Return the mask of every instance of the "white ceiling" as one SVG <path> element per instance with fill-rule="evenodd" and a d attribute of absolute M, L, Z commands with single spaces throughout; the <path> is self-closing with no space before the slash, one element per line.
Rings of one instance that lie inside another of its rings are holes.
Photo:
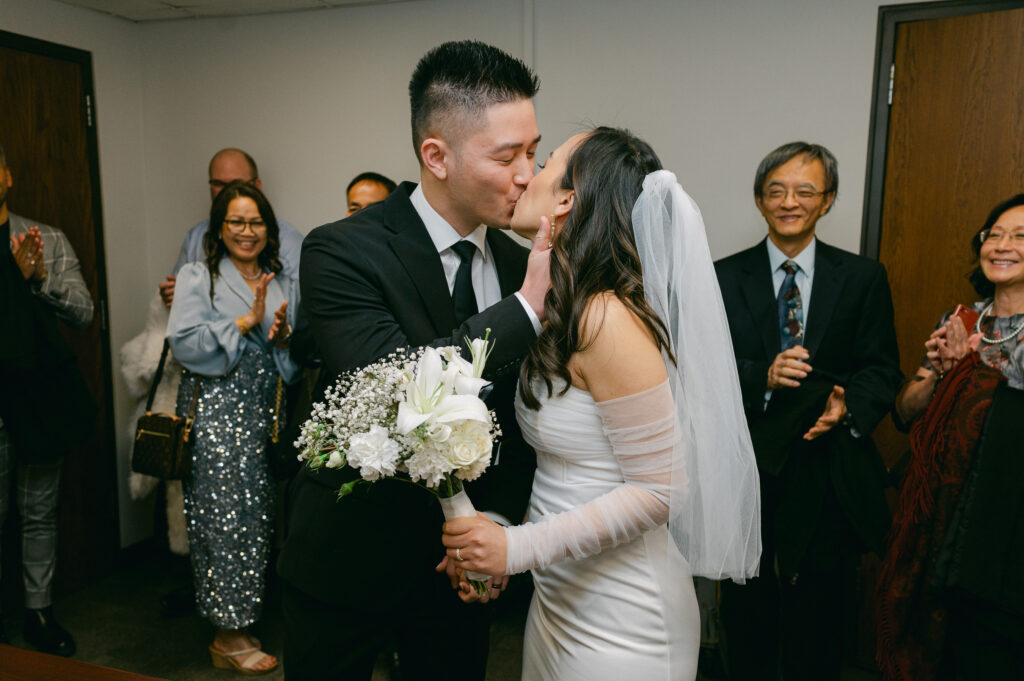
<path fill-rule="evenodd" d="M 404 0 L 58 0 L 67 4 L 85 8 L 137 22 L 176 19 L 223 16 L 239 16 L 355 5 L 384 4 Z"/>

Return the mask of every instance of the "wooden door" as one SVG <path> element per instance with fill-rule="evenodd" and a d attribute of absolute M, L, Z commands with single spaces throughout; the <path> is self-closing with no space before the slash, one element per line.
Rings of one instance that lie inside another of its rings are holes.
<path fill-rule="evenodd" d="M 69 591 L 110 570 L 119 551 L 116 499 L 116 466 L 111 391 L 111 367 L 106 314 L 106 295 L 91 65 L 91 56 L 85 52 L 0 31 L 0 82 L 4 85 L 0 101 L 0 137 L 13 180 L 7 203 L 11 212 L 61 229 L 71 242 L 97 309 L 92 324 L 78 331 L 62 326 L 62 331 L 77 354 L 79 366 L 99 406 L 99 415 L 91 438 L 65 455 L 59 515 L 59 547 L 56 580 L 57 591 Z M 10 601 L 20 594 L 20 566 L 14 561 L 18 552 L 15 511 L 12 507 L 9 530 L 4 533 L 4 593 Z"/>

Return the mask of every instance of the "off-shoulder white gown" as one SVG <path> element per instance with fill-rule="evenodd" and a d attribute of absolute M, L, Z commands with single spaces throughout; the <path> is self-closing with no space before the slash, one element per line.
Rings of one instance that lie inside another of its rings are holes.
<path fill-rule="evenodd" d="M 523 681 L 690 681 L 695 678 L 699 645 L 699 614 L 688 564 L 675 548 L 664 523 L 618 545 L 579 559 L 569 556 L 533 571 L 535 590 L 526 628 L 523 664 Z M 545 517 L 571 511 L 626 484 L 622 465 L 613 450 L 599 408 L 589 393 L 571 386 L 566 394 L 547 397 L 545 391 L 538 391 L 543 408 L 530 411 L 517 399 L 517 414 L 525 438 L 537 451 L 537 464 L 528 521 L 543 524 Z M 663 384 L 661 399 L 672 400 L 667 384 Z"/>

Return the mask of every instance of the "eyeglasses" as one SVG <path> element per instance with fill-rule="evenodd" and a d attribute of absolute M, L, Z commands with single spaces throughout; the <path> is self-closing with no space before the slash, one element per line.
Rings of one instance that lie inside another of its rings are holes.
<path fill-rule="evenodd" d="M 243 182 L 246 184 L 254 186 L 256 178 L 248 180 L 227 180 L 227 181 L 215 179 L 211 179 L 207 182 L 212 188 L 221 190 L 236 181 Z"/>
<path fill-rule="evenodd" d="M 978 235 L 979 242 L 984 243 L 992 243 L 994 244 L 1002 242 L 1004 237 L 1008 237 L 1013 246 L 1020 246 L 1024 245 L 1024 231 L 1018 231 L 1007 233 L 1000 231 L 991 229 L 980 231 Z"/>
<path fill-rule="evenodd" d="M 266 224 L 264 220 L 259 218 L 248 220 L 237 217 L 229 217 L 224 220 L 224 223 L 232 233 L 237 234 L 243 233 L 246 227 L 249 226 L 254 234 L 260 234 L 266 231 Z"/>
<path fill-rule="evenodd" d="M 786 198 L 791 191 L 797 200 L 802 203 L 806 203 L 811 201 L 817 197 L 827 193 L 823 191 L 816 191 L 812 189 L 802 187 L 792 190 L 777 186 L 773 186 L 763 193 L 763 197 L 768 201 L 773 203 L 780 202 Z"/>

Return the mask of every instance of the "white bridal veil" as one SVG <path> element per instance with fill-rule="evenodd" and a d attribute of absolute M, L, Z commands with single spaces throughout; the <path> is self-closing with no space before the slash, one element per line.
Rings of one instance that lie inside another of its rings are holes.
<path fill-rule="evenodd" d="M 695 576 L 741 581 L 756 575 L 761 551 L 759 483 L 752 445 L 744 414 L 734 354 L 722 297 L 708 247 L 704 223 L 698 207 L 669 171 L 661 170 L 648 175 L 632 213 L 633 230 L 643 270 L 644 289 L 649 302 L 667 327 L 678 364 L 674 367 L 666 358 L 681 436 L 673 462 L 669 528 L 679 550 L 687 560 Z"/>

